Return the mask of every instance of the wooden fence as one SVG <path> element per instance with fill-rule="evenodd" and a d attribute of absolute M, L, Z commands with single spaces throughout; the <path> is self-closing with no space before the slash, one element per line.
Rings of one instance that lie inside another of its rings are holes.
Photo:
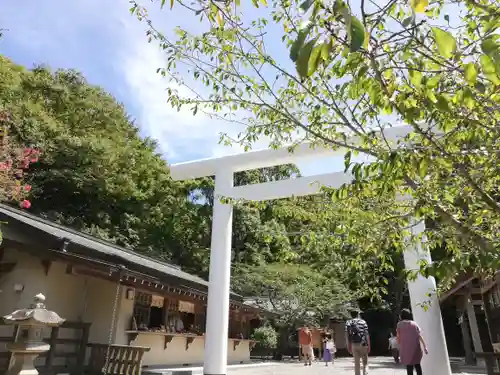
<path fill-rule="evenodd" d="M 60 326 L 51 328 L 50 336 L 43 340 L 51 346 L 49 351 L 39 357 L 44 364 L 36 366 L 41 375 L 54 375 L 60 373 L 68 373 L 72 375 L 97 375 L 105 373 L 107 375 L 141 375 L 143 354 L 151 349 L 146 347 L 115 345 L 88 343 L 91 323 L 77 322 L 71 322 L 67 321 Z M 0 355 L 0 373 L 6 372 L 12 360 L 11 355 L 8 351 L 2 351 Z M 11 326 L 13 331 L 12 335 L 0 337 L 0 343 L 15 342 L 19 335 L 23 335 L 18 326 Z M 75 330 L 74 335 L 61 335 L 61 331 Z M 86 365 L 87 348 L 90 349 L 89 363 Z M 6 323 L 0 322 L 0 327 L 5 327 Z"/>
<path fill-rule="evenodd" d="M 51 328 L 50 336 L 43 341 L 51 345 L 50 350 L 46 353 L 41 355 L 39 358 L 43 359 L 43 365 L 37 366 L 40 373 L 49 375 L 61 372 L 66 372 L 78 375 L 83 374 L 85 359 L 91 323 L 75 322 L 67 321 L 60 326 Z M 0 372 L 5 372 L 8 368 L 11 361 L 11 352 L 4 351 L 0 353 Z M 12 335 L 0 337 L 0 343 L 7 343 L 15 341 L 19 335 L 25 334 L 20 331 L 18 326 L 12 326 L 13 331 Z M 67 335 L 61 335 L 61 331 L 67 331 L 69 330 L 75 331 L 73 338 L 63 337 Z M 0 322 L 0 326 L 6 327 L 5 322 Z M 62 365 L 57 363 L 62 361 Z"/>

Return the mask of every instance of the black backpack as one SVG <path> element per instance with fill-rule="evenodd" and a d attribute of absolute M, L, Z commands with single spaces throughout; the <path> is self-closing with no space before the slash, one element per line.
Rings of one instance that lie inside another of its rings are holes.
<path fill-rule="evenodd" d="M 360 331 L 359 327 L 356 321 L 352 320 L 348 325 L 347 327 L 347 331 L 350 342 L 353 343 L 358 344 L 363 342 L 364 333 Z"/>

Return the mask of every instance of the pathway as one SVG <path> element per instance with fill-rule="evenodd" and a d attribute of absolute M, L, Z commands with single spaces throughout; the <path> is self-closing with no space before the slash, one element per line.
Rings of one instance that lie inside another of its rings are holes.
<path fill-rule="evenodd" d="M 331 366 L 325 367 L 324 363 L 318 362 L 314 363 L 311 367 L 306 367 L 302 364 L 298 363 L 280 363 L 275 365 L 232 369 L 228 370 L 228 375 L 331 375 L 354 375 L 353 363 L 352 358 L 340 358 Z M 398 367 L 388 358 L 372 358 L 370 360 L 369 375 L 406 375 L 406 370 L 400 366 Z M 472 375 L 469 373 L 464 373 L 456 372 L 453 374 Z"/>

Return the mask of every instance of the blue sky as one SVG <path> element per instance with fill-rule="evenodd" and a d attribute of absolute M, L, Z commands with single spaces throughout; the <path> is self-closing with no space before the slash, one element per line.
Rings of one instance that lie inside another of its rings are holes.
<path fill-rule="evenodd" d="M 127 111 L 135 119 L 142 133 L 158 140 L 163 155 L 171 163 L 240 152 L 241 150 L 218 144 L 219 134 L 223 132 L 236 133 L 237 129 L 228 124 L 215 121 L 199 115 L 194 117 L 189 110 L 177 112 L 169 107 L 165 90 L 169 84 L 156 73 L 157 68 L 165 66 L 162 52 L 153 44 L 149 44 L 145 35 L 145 26 L 129 13 L 128 0 L 48 0 L 42 1 L 24 0 L 20 1 L 3 1 L 0 7 L 0 27 L 7 30 L 0 42 L 0 52 L 19 64 L 29 67 L 39 64 L 46 64 L 54 68 L 72 68 L 82 72 L 90 83 L 101 86 L 124 104 Z M 147 1 L 148 9 L 156 27 L 165 32 L 170 32 L 176 25 L 192 29 L 200 27 L 197 19 L 177 7 L 173 12 L 168 9 L 161 10 Z M 298 164 L 305 175 L 309 175 L 343 169 L 342 157 L 324 159 L 317 161 L 303 161 Z"/>

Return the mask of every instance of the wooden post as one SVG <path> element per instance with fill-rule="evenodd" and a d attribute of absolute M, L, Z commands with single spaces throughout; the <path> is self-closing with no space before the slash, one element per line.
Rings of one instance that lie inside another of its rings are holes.
<path fill-rule="evenodd" d="M 49 343 L 50 344 L 50 348 L 47 354 L 46 359 L 45 366 L 45 371 L 48 375 L 52 373 L 52 367 L 56 352 L 56 347 L 57 339 L 59 331 L 59 327 L 52 327 Z"/>
<path fill-rule="evenodd" d="M 19 325 L 15 325 L 14 327 L 12 339 L 12 342 L 17 342 L 20 332 L 20 327 Z M 14 357 L 12 352 L 9 351 L 7 365 L 8 363 L 7 369 L 9 370 L 13 364 Z"/>
<path fill-rule="evenodd" d="M 468 321 L 464 309 L 459 312 L 460 325 L 462 334 L 463 342 L 465 353 L 465 364 L 472 365 L 476 363 L 472 348 L 472 341 L 470 336 L 469 327 Z"/>
<path fill-rule="evenodd" d="M 85 365 L 85 361 L 87 346 L 89 338 L 90 328 L 90 323 L 86 323 L 82 328 L 81 338 L 80 341 L 78 349 L 77 360 L 75 372 L 76 375 L 82 375 L 84 371 Z"/>

